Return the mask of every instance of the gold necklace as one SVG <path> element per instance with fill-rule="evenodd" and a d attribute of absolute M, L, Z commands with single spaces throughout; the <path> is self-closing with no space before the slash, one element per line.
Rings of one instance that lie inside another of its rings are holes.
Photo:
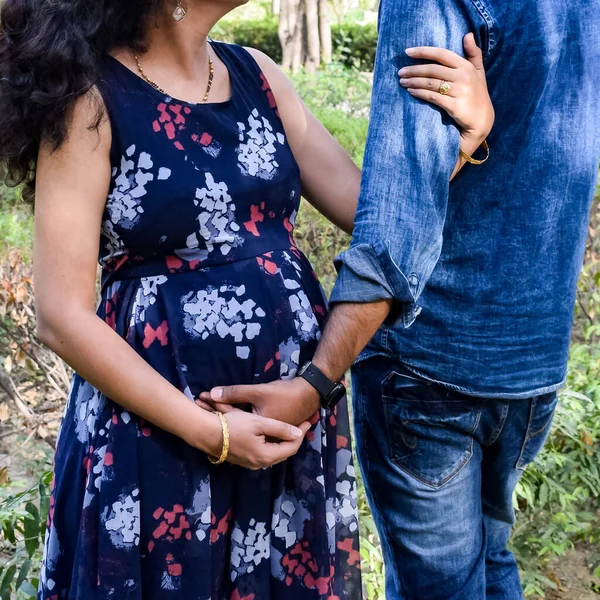
<path fill-rule="evenodd" d="M 170 94 L 160 87 L 152 80 L 148 77 L 141 65 L 137 55 L 134 51 L 133 54 L 134 58 L 137 64 L 138 69 L 143 79 L 154 88 L 158 91 L 166 96 L 172 97 Z M 208 99 L 211 90 L 214 77 L 214 64 L 207 49 L 208 57 L 209 71 L 208 82 L 206 90 L 202 103 L 206 103 Z"/>

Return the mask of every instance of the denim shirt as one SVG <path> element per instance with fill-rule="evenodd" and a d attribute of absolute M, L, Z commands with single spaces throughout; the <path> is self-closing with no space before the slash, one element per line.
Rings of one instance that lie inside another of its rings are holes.
<path fill-rule="evenodd" d="M 391 315 L 360 358 L 379 353 L 397 356 L 411 371 L 466 393 L 479 396 L 513 398 L 528 397 L 559 388 L 565 378 L 578 275 L 582 266 L 592 196 L 596 181 L 600 151 L 600 6 L 596 0 L 382 0 L 380 7 L 380 41 L 377 54 L 371 116 L 362 187 L 351 247 L 336 259 L 339 274 L 331 302 L 368 302 L 386 298 L 395 299 Z M 496 123 L 488 139 L 492 157 L 482 166 L 468 165 L 449 183 L 459 150 L 459 132 L 452 120 L 436 108 L 415 99 L 399 86 L 398 68 L 414 63 L 404 52 L 408 46 L 436 45 L 462 53 L 462 37 L 472 30 L 483 52 L 490 92 L 496 111 Z"/>

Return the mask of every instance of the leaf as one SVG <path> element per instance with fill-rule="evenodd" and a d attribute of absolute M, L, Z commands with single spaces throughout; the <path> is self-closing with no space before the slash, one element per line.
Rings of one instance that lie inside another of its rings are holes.
<path fill-rule="evenodd" d="M 538 500 L 539 498 L 539 505 L 542 509 L 545 507 L 548 500 L 548 488 L 549 490 L 547 483 L 543 482 L 540 486 Z"/>
<path fill-rule="evenodd" d="M 15 585 L 15 589 L 19 589 L 25 580 L 29 572 L 31 564 L 31 560 L 26 560 L 23 564 L 20 570 Z"/>
<path fill-rule="evenodd" d="M 40 518 L 37 506 L 31 502 L 28 502 L 25 507 L 26 511 L 33 517 L 24 519 L 25 547 L 30 558 L 38 548 L 40 541 L 40 529 L 39 520 Z"/>
<path fill-rule="evenodd" d="M 41 518 L 40 521 L 40 534 L 42 538 L 45 534 L 46 528 L 46 522 L 49 509 L 49 497 L 47 491 L 47 487 L 44 482 L 42 477 L 40 481 L 38 488 L 39 497 L 40 513 Z"/>
<path fill-rule="evenodd" d="M 12 371 L 13 362 L 11 357 L 10 355 L 6 357 L 4 361 L 4 368 L 8 374 L 9 373 Z"/>
<path fill-rule="evenodd" d="M 7 570 L 2 580 L 0 587 L 0 592 L 3 593 L 6 591 L 9 592 L 11 584 L 17 569 L 17 565 L 11 565 Z"/>
<path fill-rule="evenodd" d="M 25 594 L 28 594 L 31 598 L 35 598 L 37 595 L 37 589 L 30 581 L 26 581 L 20 586 L 19 591 Z"/>
<path fill-rule="evenodd" d="M 1 468 L 0 469 L 0 485 L 4 485 L 9 484 L 10 480 L 8 473 L 8 468 L 9 467 L 5 466 Z"/>
<path fill-rule="evenodd" d="M 0 405 L 0 422 L 4 422 L 5 421 L 9 418 L 8 407 L 7 403 L 3 401 Z"/>
<path fill-rule="evenodd" d="M 14 532 L 14 523 L 10 521 L 5 521 L 2 525 L 3 532 L 6 539 L 12 544 L 16 544 L 16 540 Z"/>
<path fill-rule="evenodd" d="M 27 291 L 26 287 L 24 285 L 20 285 L 18 286 L 17 287 L 16 294 L 16 298 L 17 302 L 22 303 L 26 302 L 28 294 Z"/>

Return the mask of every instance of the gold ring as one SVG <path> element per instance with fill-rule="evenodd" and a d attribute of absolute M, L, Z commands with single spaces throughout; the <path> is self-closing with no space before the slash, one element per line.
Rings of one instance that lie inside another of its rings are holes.
<path fill-rule="evenodd" d="M 447 95 L 451 92 L 451 87 L 450 83 L 444 80 L 443 79 L 439 87 L 439 93 L 443 95 Z"/>

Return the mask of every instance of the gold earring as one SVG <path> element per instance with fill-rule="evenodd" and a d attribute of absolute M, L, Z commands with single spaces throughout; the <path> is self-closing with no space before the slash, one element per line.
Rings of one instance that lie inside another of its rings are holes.
<path fill-rule="evenodd" d="M 172 15 L 174 20 L 178 22 L 182 21 L 187 15 L 187 8 L 182 1 L 183 0 L 178 0 L 177 5 Z"/>

